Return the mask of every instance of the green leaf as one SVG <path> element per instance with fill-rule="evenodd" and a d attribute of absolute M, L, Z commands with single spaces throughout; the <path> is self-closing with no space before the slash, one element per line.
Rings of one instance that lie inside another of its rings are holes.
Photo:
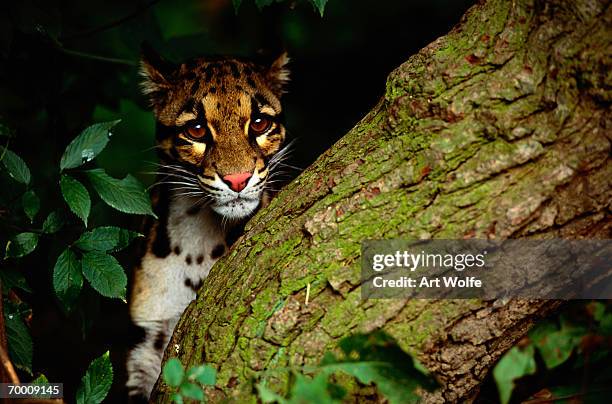
<path fill-rule="evenodd" d="M 29 254 L 34 251 L 37 245 L 39 236 L 35 233 L 27 232 L 23 232 L 25 233 L 20 233 L 15 236 L 7 243 L 6 248 L 6 253 L 5 258 L 17 258 L 22 257 Z"/>
<path fill-rule="evenodd" d="M 291 390 L 291 401 L 298 403 L 306 403 L 329 404 L 340 403 L 341 401 L 334 399 L 328 390 L 328 374 L 322 373 L 311 379 L 299 374 L 295 374 L 295 382 Z"/>
<path fill-rule="evenodd" d="M 103 169 L 94 169 L 86 172 L 91 181 L 94 188 L 99 194 L 103 201 L 112 207 L 124 213 L 137 214 L 146 214 L 155 216 L 152 210 L 150 199 L 143 185 L 137 179 L 130 175 L 120 180 L 108 176 Z"/>
<path fill-rule="evenodd" d="M 22 273 L 18 271 L 13 269 L 6 268 L 0 271 L 0 279 L 2 283 L 2 293 L 6 294 L 10 289 L 17 288 L 30 293 L 32 292 L 31 288 L 29 287 L 25 278 Z"/>
<path fill-rule="evenodd" d="M 233 6 L 236 14 L 237 14 L 239 9 L 242 2 L 242 0 L 232 0 Z"/>
<path fill-rule="evenodd" d="M 21 315 L 17 309 L 13 309 L 10 305 L 5 305 L 4 310 L 5 326 L 8 345 L 9 355 L 14 365 L 18 368 L 32 374 L 32 364 L 33 346 L 31 337 L 28 329 L 23 320 Z"/>
<path fill-rule="evenodd" d="M 312 4 L 316 7 L 319 12 L 321 17 L 323 17 L 325 7 L 328 0 L 311 0 Z"/>
<path fill-rule="evenodd" d="M 86 188 L 77 180 L 67 175 L 62 175 L 60 182 L 60 186 L 63 196 L 71 211 L 79 217 L 87 227 L 87 222 L 91 206 L 91 202 L 89 194 Z"/>
<path fill-rule="evenodd" d="M 48 384 L 49 382 L 47 378 L 44 374 L 41 373 L 38 377 L 31 381 L 31 383 L 36 384 Z"/>
<path fill-rule="evenodd" d="M 262 383 L 260 383 L 255 385 L 258 392 L 258 396 L 261 401 L 265 404 L 275 403 L 284 404 L 288 402 L 285 398 L 271 390 L 265 385 Z"/>
<path fill-rule="evenodd" d="M 196 380 L 200 383 L 204 385 L 208 385 L 213 386 L 216 382 L 216 369 L 208 365 L 193 366 L 187 373 L 187 377 L 191 380 Z"/>
<path fill-rule="evenodd" d="M 588 303 L 587 308 L 592 315 L 593 319 L 597 321 L 601 321 L 604 316 L 606 312 L 606 305 L 600 302 L 595 301 Z"/>
<path fill-rule="evenodd" d="M 548 334 L 546 338 L 538 343 L 536 343 L 536 346 L 540 352 L 547 368 L 550 369 L 554 368 L 564 363 L 570 356 L 573 351 L 580 343 L 580 338 L 567 334 L 562 331 L 559 331 Z"/>
<path fill-rule="evenodd" d="M 186 382 L 181 384 L 179 392 L 182 395 L 188 398 L 199 401 L 203 401 L 205 397 L 204 398 L 204 393 L 201 387 L 192 383 Z"/>
<path fill-rule="evenodd" d="M 22 197 L 22 204 L 24 212 L 32 223 L 40 208 L 40 200 L 38 196 L 32 190 L 28 190 Z"/>
<path fill-rule="evenodd" d="M 548 369 L 551 369 L 560 365 L 568 359 L 575 348 L 579 346 L 582 336 L 586 334 L 586 330 L 567 327 L 559 328 L 555 323 L 549 321 L 538 324 L 529 334 L 531 340 L 540 353 Z"/>
<path fill-rule="evenodd" d="M 84 251 L 99 251 L 103 252 L 112 251 L 118 251 L 127 247 L 136 237 L 143 237 L 143 235 L 139 233 L 116 227 L 110 226 L 105 227 L 98 227 L 90 231 L 83 233 L 80 238 L 76 241 L 75 246 Z"/>
<path fill-rule="evenodd" d="M 92 160 L 105 148 L 109 141 L 109 137 L 111 136 L 110 129 L 121 121 L 119 120 L 114 121 L 98 123 L 90 126 L 81 132 L 66 148 L 61 158 L 60 165 L 61 171 L 80 166 Z"/>
<path fill-rule="evenodd" d="M 176 392 L 171 395 L 171 399 L 176 403 L 179 404 L 183 404 L 184 401 L 183 400 L 182 395 L 177 392 Z"/>
<path fill-rule="evenodd" d="M 47 234 L 51 234 L 55 233 L 61 229 L 64 224 L 64 219 L 62 215 L 59 211 L 52 211 L 47 217 L 44 222 L 42 227 L 42 231 Z"/>
<path fill-rule="evenodd" d="M 162 374 L 164 379 L 165 383 L 172 387 L 178 387 L 182 383 L 184 376 L 184 369 L 182 364 L 178 358 L 173 358 L 168 360 L 164 366 Z"/>
<path fill-rule="evenodd" d="M 117 260 L 113 257 L 104 253 L 96 251 L 91 251 L 84 254 L 82 258 L 82 268 L 84 276 L 95 290 L 105 297 L 125 299 L 127 282 L 127 278 L 123 269 Z"/>
<path fill-rule="evenodd" d="M 64 307 L 67 311 L 71 310 L 72 306 L 76 301 L 80 293 L 83 283 L 81 264 L 76 254 L 68 248 L 57 258 L 53 273 L 53 285 L 57 296 Z"/>
<path fill-rule="evenodd" d="M 599 325 L 599 333 L 604 336 L 612 336 L 612 313 L 606 313 L 601 319 Z"/>
<path fill-rule="evenodd" d="M 327 389 L 330 394 L 332 398 L 340 401 L 345 397 L 347 393 L 346 389 L 341 386 L 337 384 L 331 383 L 328 382 Z"/>
<path fill-rule="evenodd" d="M 524 350 L 514 347 L 503 356 L 493 370 L 493 375 L 498 388 L 499 397 L 502 404 L 507 404 L 510 400 L 514 386 L 514 381 L 526 375 L 534 374 L 536 370 L 536 365 L 534 357 L 534 345 L 529 345 Z"/>
<path fill-rule="evenodd" d="M 10 150 L 4 147 L 0 147 L 0 159 L 11 177 L 18 182 L 25 184 L 29 184 L 31 177 L 30 171 L 27 165 L 23 159 Z"/>
<path fill-rule="evenodd" d="M 112 384 L 113 376 L 113 371 L 108 351 L 101 356 L 93 361 L 90 365 L 82 379 L 76 394 L 76 400 L 78 404 L 94 404 L 101 403 L 108 393 Z"/>
<path fill-rule="evenodd" d="M 430 376 L 422 372 L 415 364 L 411 356 L 403 351 L 391 337 L 382 332 L 376 332 L 369 334 L 359 334 L 347 337 L 340 341 L 339 346 L 343 354 L 340 359 L 331 354 L 327 354 L 323 359 L 320 366 L 324 373 L 328 375 L 332 372 L 341 371 L 355 377 L 362 383 L 366 384 L 375 383 L 378 389 L 388 400 L 390 404 L 412 402 L 418 402 L 422 399 L 416 392 L 418 386 L 431 391 L 436 385 L 435 380 Z"/>

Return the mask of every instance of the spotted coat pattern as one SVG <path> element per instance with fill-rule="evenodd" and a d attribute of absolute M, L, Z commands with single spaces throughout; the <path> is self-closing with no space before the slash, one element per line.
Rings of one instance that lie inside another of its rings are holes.
<path fill-rule="evenodd" d="M 179 317 L 202 285 L 215 261 L 225 254 L 246 220 L 270 198 L 267 184 L 283 154 L 282 144 L 285 138 L 280 98 L 288 78 L 286 67 L 287 58 L 284 54 L 269 66 L 260 66 L 248 61 L 231 58 L 197 58 L 179 65 L 173 65 L 152 54 L 147 54 L 141 62 L 144 92 L 150 99 L 157 122 L 157 139 L 160 161 L 157 186 L 153 196 L 153 204 L 158 220 L 149 224 L 146 247 L 134 274 L 129 305 L 132 322 L 143 331 L 144 337 L 129 351 L 127 363 L 129 396 L 148 398 L 159 375 L 162 357 Z"/>

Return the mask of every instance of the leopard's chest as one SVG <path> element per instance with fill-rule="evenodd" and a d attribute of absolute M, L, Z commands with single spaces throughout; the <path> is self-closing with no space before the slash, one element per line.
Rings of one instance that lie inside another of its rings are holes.
<path fill-rule="evenodd" d="M 208 275 L 211 267 L 218 258 L 225 252 L 226 246 L 225 239 L 226 233 L 217 216 L 210 209 L 202 208 L 194 212 L 190 203 L 181 199 L 171 202 L 167 227 L 168 238 L 171 252 L 167 258 L 171 262 L 171 266 L 177 268 L 184 276 L 183 282 L 186 287 L 191 282 L 194 286 Z"/>
<path fill-rule="evenodd" d="M 195 296 L 197 291 L 208 274 L 213 264 L 223 255 L 227 248 L 225 239 L 226 233 L 217 215 L 207 208 L 194 210 L 190 200 L 176 199 L 169 202 L 167 220 L 157 226 L 156 238 L 165 237 L 167 244 L 165 256 L 160 256 L 152 249 L 147 252 L 143 258 L 137 281 L 139 293 L 133 295 L 132 314 L 133 318 L 167 318 L 179 315 Z"/>

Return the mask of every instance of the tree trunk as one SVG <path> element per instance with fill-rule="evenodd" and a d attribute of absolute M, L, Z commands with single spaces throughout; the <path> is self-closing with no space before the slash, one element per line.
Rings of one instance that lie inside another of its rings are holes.
<path fill-rule="evenodd" d="M 427 397 L 428 402 L 453 402 L 474 399 L 484 378 L 503 352 L 517 342 L 535 322 L 558 308 L 561 302 L 540 300 L 481 301 L 477 300 L 362 300 L 360 296 L 360 242 L 365 239 L 562 237 L 567 238 L 609 237 L 612 166 L 610 162 L 610 104 L 612 92 L 610 29 L 612 17 L 609 0 L 508 1 L 488 0 L 473 6 L 449 34 L 436 40 L 390 74 L 384 97 L 362 121 L 286 188 L 248 224 L 246 232 L 227 256 L 216 264 L 198 296 L 181 318 L 165 356 L 178 356 L 185 365 L 208 363 L 218 369 L 217 387 L 208 393 L 213 401 L 229 397 L 241 402 L 255 402 L 251 380 L 261 370 L 317 363 L 345 335 L 382 329 L 395 338 L 403 349 L 417 356 L 441 382 L 441 389 Z M 154 402 L 170 402 L 170 389 L 158 381 Z M 283 374 L 279 372 L 275 386 L 283 386 Z"/>

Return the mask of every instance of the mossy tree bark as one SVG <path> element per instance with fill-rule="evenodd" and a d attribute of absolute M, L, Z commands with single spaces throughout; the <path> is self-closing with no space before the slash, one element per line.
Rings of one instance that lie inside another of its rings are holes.
<path fill-rule="evenodd" d="M 440 380 L 443 388 L 427 398 L 429 402 L 456 402 L 474 398 L 483 379 L 502 353 L 518 341 L 535 322 L 560 306 L 558 301 L 398 300 L 360 300 L 360 242 L 365 239 L 396 238 L 435 238 L 594 237 L 609 236 L 612 168 L 610 161 L 610 109 L 612 78 L 610 31 L 612 16 L 609 1 L 597 0 L 488 0 L 475 5 L 449 34 L 436 40 L 390 74 L 384 97 L 362 121 L 304 172 L 248 224 L 246 232 L 229 255 L 216 264 L 196 300 L 184 312 L 165 356 L 178 356 L 184 364 L 209 363 L 218 369 L 218 386 L 208 393 L 215 399 L 226 397 L 255 402 L 251 380 L 261 370 L 318 363 L 323 353 L 334 348 L 341 337 L 354 333 L 382 329 L 397 339 L 403 349 L 416 355 Z M 170 402 L 168 387 L 159 382 L 153 400 L 157 402 Z M 283 387 L 283 376 L 280 372 L 271 386 Z M 311 286 L 309 303 L 305 305 L 307 284 Z"/>

